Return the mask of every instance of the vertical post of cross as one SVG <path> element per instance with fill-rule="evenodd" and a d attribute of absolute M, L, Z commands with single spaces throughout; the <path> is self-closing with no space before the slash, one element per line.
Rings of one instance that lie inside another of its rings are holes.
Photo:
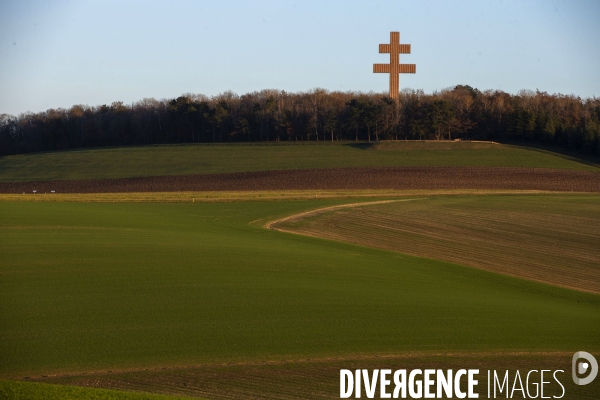
<path fill-rule="evenodd" d="M 400 32 L 390 32 L 390 47 L 391 47 L 389 52 L 390 56 L 390 86 L 389 90 L 391 98 L 398 98 L 399 94 L 399 75 L 400 53 L 398 49 L 400 42 Z M 381 54 L 381 48 L 380 51 Z"/>
<path fill-rule="evenodd" d="M 379 53 L 390 53 L 390 64 L 373 64 L 373 73 L 390 73 L 389 96 L 394 99 L 398 99 L 400 87 L 399 82 L 399 73 L 416 73 L 416 64 L 400 64 L 400 54 L 410 54 L 411 50 L 410 44 L 400 44 L 400 32 L 390 32 L 390 44 L 379 44 Z"/>

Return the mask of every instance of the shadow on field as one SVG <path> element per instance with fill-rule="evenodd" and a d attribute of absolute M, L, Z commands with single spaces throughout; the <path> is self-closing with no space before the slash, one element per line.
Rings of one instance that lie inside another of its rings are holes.
<path fill-rule="evenodd" d="M 358 142 L 356 143 L 352 143 L 344 144 L 344 146 L 347 146 L 353 148 L 353 149 L 364 150 L 372 149 L 375 146 L 376 142 Z"/>
<path fill-rule="evenodd" d="M 572 161 L 599 168 L 600 170 L 600 157 L 588 154 L 583 154 L 580 152 L 576 152 L 562 147 L 554 146 L 545 146 L 541 144 L 518 142 L 505 143 L 508 146 L 520 148 L 525 148 L 529 150 L 535 151 L 559 157 Z"/>

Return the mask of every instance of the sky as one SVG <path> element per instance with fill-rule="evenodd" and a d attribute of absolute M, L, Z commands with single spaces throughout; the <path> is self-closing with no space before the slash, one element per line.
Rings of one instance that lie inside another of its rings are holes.
<path fill-rule="evenodd" d="M 524 89 L 576 95 L 584 98 L 600 96 L 600 0 L 495 0 L 436 1 L 432 0 L 372 0 L 174 1 L 0 0 L 0 112 L 14 115 L 82 104 L 94 106 L 120 101 L 129 103 L 146 98 L 175 98 L 185 93 L 215 95 L 230 90 L 239 95 L 268 88 L 296 92 L 320 88 L 335 91 L 387 92 L 389 79 L 387 74 L 373 74 L 372 63 L 389 63 L 389 54 L 378 54 L 378 44 L 389 42 L 389 31 L 401 31 L 401 43 L 412 44 L 412 53 L 401 55 L 401 63 L 417 64 L 417 74 L 401 74 L 400 88 L 421 89 L 428 93 L 463 84 L 483 90 L 492 89 L 515 94 Z"/>

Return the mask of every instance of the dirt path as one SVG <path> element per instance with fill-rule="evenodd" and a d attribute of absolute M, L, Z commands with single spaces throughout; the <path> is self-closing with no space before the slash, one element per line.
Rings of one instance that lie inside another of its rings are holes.
<path fill-rule="evenodd" d="M 366 202 L 353 203 L 320 208 L 284 217 L 274 221 L 272 221 L 264 225 L 264 228 L 280 230 L 273 227 L 278 223 L 287 222 L 316 215 L 325 212 L 332 211 L 345 208 L 352 208 L 371 205 L 391 203 L 393 202 L 415 200 L 413 199 L 404 199 L 400 200 L 389 200 Z"/>

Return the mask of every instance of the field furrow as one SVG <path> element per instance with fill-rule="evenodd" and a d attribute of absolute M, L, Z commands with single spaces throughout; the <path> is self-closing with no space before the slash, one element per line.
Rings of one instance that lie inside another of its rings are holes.
<path fill-rule="evenodd" d="M 600 294 L 600 199 L 596 196 L 549 196 L 517 196 L 433 198 L 410 202 L 379 204 L 356 208 L 348 208 L 318 214 L 308 218 L 291 219 L 275 225 L 279 229 L 336 240 L 340 240 L 409 254 L 442 260 Z"/>

